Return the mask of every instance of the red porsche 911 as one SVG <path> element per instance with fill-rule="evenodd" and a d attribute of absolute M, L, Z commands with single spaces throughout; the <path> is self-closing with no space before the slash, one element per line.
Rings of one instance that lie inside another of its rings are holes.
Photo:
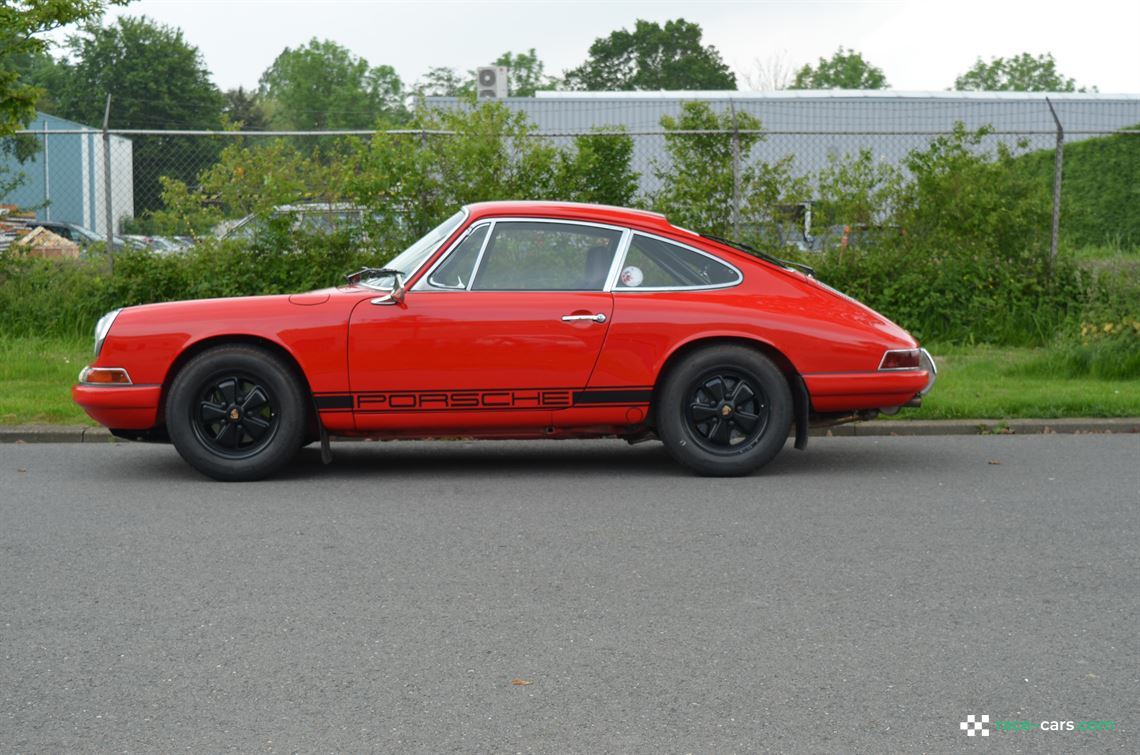
<path fill-rule="evenodd" d="M 251 480 L 266 477 L 286 465 L 303 445 L 320 439 L 327 460 L 329 435 L 375 437 L 573 438 L 615 436 L 632 441 L 659 438 L 676 460 L 703 475 L 749 474 L 776 456 L 794 431 L 796 448 L 806 447 L 808 425 L 833 423 L 918 404 L 936 380 L 934 361 L 907 332 L 876 312 L 813 279 L 811 271 L 738 244 L 674 226 L 661 214 L 605 206 L 547 202 L 488 202 L 465 207 L 379 269 L 358 270 L 337 288 L 289 295 L 173 302 L 129 307 L 106 314 L 95 327 L 95 361 L 82 371 L 72 398 L 118 437 L 170 441 L 190 465 L 216 480 Z"/>

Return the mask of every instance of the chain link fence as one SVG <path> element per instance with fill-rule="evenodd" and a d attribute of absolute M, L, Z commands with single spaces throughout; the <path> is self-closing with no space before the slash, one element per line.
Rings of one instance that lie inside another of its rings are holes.
<path fill-rule="evenodd" d="M 430 192 L 438 204 L 442 185 L 454 174 L 445 198 L 455 203 L 508 198 L 612 200 L 666 210 L 674 220 L 708 225 L 720 222 L 697 206 L 710 203 L 723 210 L 728 232 L 755 239 L 757 217 L 772 220 L 777 242 L 810 254 L 830 243 L 852 243 L 857 235 L 884 231 L 874 227 L 882 216 L 856 218 L 822 212 L 829 200 L 825 183 L 845 180 L 836 166 L 908 173 L 908 157 L 929 149 L 934 141 L 985 129 L 977 138 L 960 142 L 979 154 L 1005 149 L 1049 195 L 1052 208 L 1051 244 L 1120 244 L 1140 246 L 1140 210 L 1119 184 L 1134 185 L 1140 162 L 1140 96 L 1054 95 L 1048 98 L 1022 95 L 829 96 L 782 93 L 732 99 L 561 93 L 550 97 L 506 99 L 500 103 L 516 120 L 467 120 L 461 128 L 448 128 L 448 117 L 473 113 L 471 102 L 431 97 L 424 105 L 439 115 L 422 128 L 391 131 L 261 132 L 94 129 L 42 116 L 0 148 L 0 246 L 40 226 L 82 247 L 114 230 L 115 246 L 142 245 L 169 252 L 203 237 L 234 234 L 255 207 L 291 207 L 312 227 L 347 222 L 367 212 L 408 212 Z M 183 227 L 171 217 L 187 214 L 188 196 L 202 215 Z M 378 157 L 366 145 L 384 138 L 393 150 Z M 625 188 L 601 187 L 615 174 L 629 178 Z M 502 154 L 486 150 L 486 139 L 506 144 Z M 593 164 L 580 157 L 585 145 L 594 144 Z M 415 171 L 436 172 L 434 189 Z M 598 144 L 628 144 L 626 151 L 600 149 Z M 409 234 L 428 221 L 422 219 L 405 225 Z M 440 160 L 401 158 L 401 151 Z M 700 118 L 685 107 L 700 102 Z M 443 159 L 468 163 L 457 169 Z M 481 169 L 493 175 L 474 180 Z"/>

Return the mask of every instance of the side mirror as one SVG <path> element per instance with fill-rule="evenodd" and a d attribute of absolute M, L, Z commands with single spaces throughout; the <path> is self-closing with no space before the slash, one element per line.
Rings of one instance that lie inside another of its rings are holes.
<path fill-rule="evenodd" d="M 390 293 L 371 299 L 370 303 L 374 305 L 394 305 L 403 303 L 406 292 L 405 282 L 402 273 L 394 272 L 395 283 L 394 288 Z"/>

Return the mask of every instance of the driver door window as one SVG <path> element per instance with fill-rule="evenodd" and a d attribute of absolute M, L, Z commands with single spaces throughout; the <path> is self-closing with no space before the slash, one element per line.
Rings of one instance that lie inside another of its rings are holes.
<path fill-rule="evenodd" d="M 496 223 L 478 264 L 471 290 L 480 291 L 600 291 L 604 288 L 623 232 L 594 226 L 563 223 L 512 221 Z"/>

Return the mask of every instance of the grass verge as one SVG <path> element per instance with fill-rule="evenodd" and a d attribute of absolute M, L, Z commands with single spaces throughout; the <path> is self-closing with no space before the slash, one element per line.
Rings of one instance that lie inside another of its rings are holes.
<path fill-rule="evenodd" d="M 83 411 L 71 401 L 70 390 L 81 368 L 92 359 L 91 339 L 26 338 L 0 337 L 0 424 L 95 424 Z"/>
<path fill-rule="evenodd" d="M 898 419 L 997 419 L 1083 417 L 1140 417 L 1140 381 L 1125 379 L 1114 380 L 1089 377 L 1071 377 L 1049 369 L 1050 362 L 1058 358 L 1057 352 L 1045 349 L 973 346 L 932 348 L 939 370 L 938 382 L 920 409 L 899 412 Z"/>
<path fill-rule="evenodd" d="M 1051 358 L 1048 349 L 978 347 L 949 347 L 932 349 L 940 368 L 939 381 L 921 409 L 901 411 L 896 419 L 996 419 L 1086 417 L 1140 417 L 1140 380 L 1110 380 L 1052 374 L 1041 366 Z M 90 340 L 0 337 L 0 424 L 56 423 L 61 424 L 95 424 L 70 400 L 70 389 L 83 365 L 91 359 Z"/>

